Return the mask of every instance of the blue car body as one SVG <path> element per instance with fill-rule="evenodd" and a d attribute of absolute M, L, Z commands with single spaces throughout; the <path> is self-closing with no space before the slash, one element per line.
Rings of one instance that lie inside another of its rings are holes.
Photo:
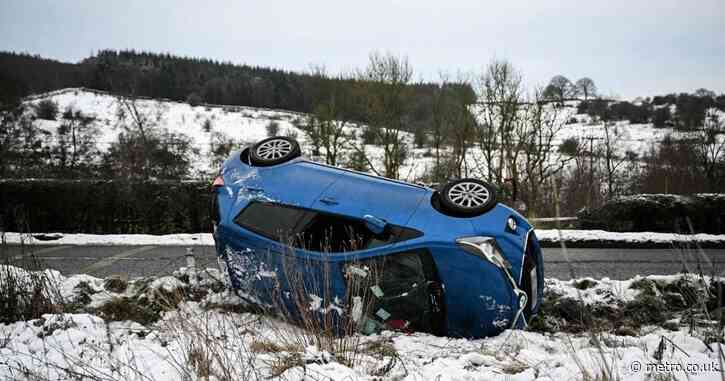
<path fill-rule="evenodd" d="M 479 337 L 495 335 L 508 328 L 522 328 L 537 311 L 543 296 L 544 275 L 541 251 L 531 225 L 518 213 L 500 203 L 484 214 L 473 217 L 452 217 L 441 212 L 434 205 L 436 190 L 426 187 L 369 175 L 296 158 L 282 164 L 264 167 L 256 167 L 243 160 L 244 153 L 234 152 L 221 169 L 223 184 L 214 189 L 218 211 L 214 235 L 219 257 L 228 270 L 232 285 L 244 296 L 261 305 L 273 305 L 272 295 L 287 295 L 294 290 L 289 279 L 290 262 L 306 284 L 322 278 L 321 263 L 333 270 L 325 272 L 330 281 L 324 298 L 330 305 L 320 305 L 320 295 L 310 295 L 310 309 L 318 309 L 320 314 L 342 314 L 351 302 L 346 289 L 350 279 L 344 268 L 352 263 L 364 263 L 369 259 L 393 256 L 399 253 L 423 253 L 442 289 L 437 334 L 458 337 Z M 295 247 L 239 220 L 244 210 L 262 208 L 258 205 L 277 205 L 274 212 L 258 212 L 257 220 L 265 224 L 274 219 L 279 207 L 322 213 L 358 223 L 371 216 L 412 234 L 355 250 L 335 252 Z M 509 265 L 508 272 L 520 291 L 526 292 L 525 306 L 504 271 L 485 260 L 464 250 L 457 241 L 461 237 L 492 237 Z M 515 219 L 515 231 L 506 225 L 509 218 Z M 385 320 L 390 313 L 378 314 L 377 320 Z"/>

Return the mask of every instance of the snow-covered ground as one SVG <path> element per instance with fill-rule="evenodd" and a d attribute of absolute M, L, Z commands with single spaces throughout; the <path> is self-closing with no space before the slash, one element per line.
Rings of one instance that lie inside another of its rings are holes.
<path fill-rule="evenodd" d="M 217 170 L 218 164 L 210 153 L 212 145 L 231 140 L 240 148 L 267 137 L 267 126 L 273 122 L 278 124 L 280 135 L 295 135 L 309 158 L 311 152 L 304 134 L 297 126 L 305 120 L 306 114 L 287 111 L 237 106 L 207 105 L 192 106 L 186 103 L 166 100 L 140 99 L 135 102 L 140 112 L 160 129 L 188 136 L 199 153 L 194 159 L 196 175 L 209 174 Z M 96 119 L 93 124 L 98 130 L 97 142 L 99 150 L 106 151 L 122 130 L 119 110 L 123 108 L 116 97 L 105 93 L 83 89 L 70 88 L 33 96 L 26 99 L 26 104 L 36 104 L 44 100 L 50 100 L 57 103 L 61 112 L 70 107 Z M 616 149 L 622 153 L 632 151 L 642 156 L 649 151 L 653 144 L 660 141 L 667 135 L 679 136 L 679 133 L 670 128 L 657 129 L 650 124 L 631 124 L 619 121 L 616 125 Z M 571 105 L 558 115 L 562 122 L 575 118 L 577 123 L 565 124 L 554 139 L 552 149 L 557 150 L 559 144 L 568 138 L 577 138 L 584 141 L 590 138 L 600 144 L 606 132 L 600 123 L 592 123 L 588 115 L 575 115 L 576 107 Z M 411 181 L 420 179 L 434 166 L 434 159 L 427 148 L 419 149 L 413 148 L 413 135 L 405 132 L 403 136 L 409 147 L 410 156 L 399 171 L 401 179 Z M 474 146 L 469 151 L 466 161 L 468 175 L 481 176 L 483 159 L 480 149 Z M 368 144 L 365 148 L 377 170 L 382 171 L 382 147 Z M 61 121 L 59 116 L 57 121 L 39 120 L 34 122 L 52 134 L 56 134 Z M 355 131 L 359 139 L 362 135 L 359 127 L 353 124 L 348 128 L 348 132 Z M 207 120 L 211 130 L 205 131 L 204 126 Z M 342 151 L 348 153 L 354 150 L 347 148 Z"/>
<path fill-rule="evenodd" d="M 547 280 L 543 321 L 525 331 L 505 331 L 497 337 L 474 340 L 439 337 L 418 333 L 384 332 L 378 335 L 337 338 L 325 343 L 316 341 L 319 336 L 282 322 L 278 318 L 245 312 L 243 302 L 219 285 L 220 272 L 212 269 L 195 273 L 183 267 L 170 277 L 138 279 L 122 285 L 86 275 L 65 276 L 47 269 L 43 274 L 57 284 L 59 298 L 75 302 L 75 312 L 44 314 L 41 318 L 0 325 L 0 378 L 17 380 L 225 380 L 283 379 L 288 380 L 707 380 L 721 379 L 720 345 L 712 340 L 715 325 L 698 314 L 697 321 L 687 317 L 699 306 L 674 308 L 678 313 L 665 311 L 654 318 L 642 318 L 641 324 L 623 317 L 633 328 L 614 330 L 615 325 L 572 331 L 577 319 L 567 312 L 573 304 L 590 313 L 591 319 L 606 321 L 617 312 L 599 313 L 604 308 L 636 314 L 653 308 L 650 298 L 701 296 L 706 300 L 711 279 L 680 276 L 653 276 L 623 281 L 585 279 L 572 281 Z M 184 297 L 162 309 L 158 316 L 140 322 L 127 319 L 120 313 L 119 300 L 141 309 L 176 293 Z M 34 275 L 14 267 L 0 266 L 0 281 L 11 272 L 17 277 Z M 551 327 L 561 328 L 551 334 Z"/>
<path fill-rule="evenodd" d="M 135 234 L 113 234 L 105 235 L 83 234 L 41 233 L 26 234 L 7 232 L 3 234 L 5 242 L 12 244 L 53 245 L 92 245 L 131 246 L 135 245 L 174 246 L 213 246 L 214 242 L 211 233 L 159 235 Z M 558 242 L 562 240 L 566 242 L 574 242 L 595 241 L 611 243 L 658 244 L 697 243 L 716 245 L 720 244 L 725 248 L 725 235 L 699 234 L 690 235 L 671 233 L 639 232 L 611 232 L 599 230 L 536 229 L 535 232 L 540 241 L 547 242 Z"/>
<path fill-rule="evenodd" d="M 716 244 L 720 244 L 725 248 L 725 235 L 716 235 L 700 233 L 691 235 L 672 233 L 640 232 L 611 232 L 600 230 L 536 229 L 535 232 L 540 241 L 555 242 L 577 242 L 592 241 L 614 243 L 653 244 L 701 243 Z"/>
<path fill-rule="evenodd" d="M 278 135 L 295 136 L 300 143 L 306 155 L 311 156 L 311 148 L 306 144 L 307 138 L 298 126 L 305 122 L 306 114 L 289 111 L 239 106 L 207 105 L 192 106 L 188 103 L 159 99 L 149 99 L 141 98 L 133 102 L 141 115 L 145 115 L 149 122 L 161 131 L 182 134 L 190 138 L 193 146 L 199 150 L 198 156 L 193 158 L 195 174 L 208 175 L 218 171 L 219 162 L 215 162 L 211 151 L 213 146 L 232 141 L 236 148 L 241 148 L 268 137 L 267 126 L 275 122 L 278 126 Z M 98 131 L 96 141 L 99 150 L 104 153 L 123 131 L 122 124 L 132 125 L 130 116 L 122 117 L 126 113 L 118 97 L 107 93 L 79 88 L 69 88 L 28 97 L 24 103 L 31 105 L 36 105 L 46 99 L 56 103 L 61 113 L 66 109 L 79 110 L 85 115 L 95 118 L 92 124 Z M 413 150 L 407 165 L 401 167 L 400 174 L 405 179 L 414 180 L 420 177 L 433 162 L 432 158 L 423 157 L 425 150 Z M 51 133 L 50 144 L 56 139 L 57 129 L 62 122 L 59 114 L 56 121 L 39 119 L 35 121 L 39 127 Z M 379 168 L 382 161 L 382 147 L 368 144 L 365 148 L 373 163 Z M 356 137 L 361 138 L 361 131 L 357 125 L 349 124 L 346 132 L 356 132 Z M 411 133 L 401 133 L 402 138 L 412 147 L 413 137 Z M 206 123 L 211 128 L 207 131 L 204 127 Z M 343 152 L 352 152 L 350 147 Z"/>

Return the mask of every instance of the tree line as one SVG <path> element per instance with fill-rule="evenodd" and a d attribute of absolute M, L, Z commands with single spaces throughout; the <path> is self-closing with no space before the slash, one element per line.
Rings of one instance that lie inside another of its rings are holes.
<path fill-rule="evenodd" d="M 69 87 L 85 87 L 123 95 L 170 99 L 197 105 L 203 103 L 272 108 L 308 113 L 313 111 L 321 88 L 334 85 L 353 95 L 359 88 L 356 78 L 320 76 L 318 72 L 300 73 L 263 67 L 236 64 L 205 59 L 126 50 L 102 50 L 76 64 L 65 63 L 40 57 L 10 52 L 0 52 L 0 103 L 21 96 Z M 416 96 L 409 101 L 415 102 L 418 113 L 414 115 L 411 126 L 417 124 L 426 117 L 432 84 L 408 81 L 406 88 Z M 366 105 L 358 103 L 348 111 L 351 119 L 367 123 Z"/>
<path fill-rule="evenodd" d="M 528 215 L 552 215 L 560 204 L 562 214 L 572 214 L 584 207 L 595 207 L 619 195 L 643 192 L 672 193 L 725 192 L 725 142 L 722 122 L 713 110 L 722 109 L 723 97 L 702 89 L 690 94 L 659 96 L 629 103 L 603 98 L 592 79 L 583 78 L 573 83 L 563 76 L 555 76 L 546 87 L 528 86 L 522 73 L 506 60 L 492 60 L 480 72 L 441 74 L 435 83 L 415 83 L 413 66 L 406 57 L 373 52 L 364 66 L 347 73 L 331 75 L 320 66 L 304 74 L 147 53 L 104 51 L 74 66 L 13 53 L 0 56 L 6 62 L 42 61 L 39 66 L 56 68 L 34 78 L 17 75 L 2 66 L 0 80 L 5 81 L 0 106 L 0 177 L 120 178 L 127 179 L 176 179 L 192 177 L 195 148 L 186 136 L 166 132 L 158 123 L 159 117 L 137 107 L 139 96 L 165 97 L 193 104 L 247 102 L 252 106 L 283 108 L 306 112 L 306 117 L 296 122 L 316 160 L 393 178 L 439 183 L 448 179 L 475 176 L 497 185 L 504 201 L 525 210 Z M 87 84 L 117 94 L 118 137 L 105 152 L 98 152 L 94 120 L 77 109 L 60 110 L 52 101 L 42 101 L 31 107 L 19 101 L 27 92 Z M 618 120 L 655 123 L 661 109 L 671 113 L 660 125 L 691 131 L 686 140 L 669 137 L 662 142 L 654 142 L 646 155 L 621 151 L 622 135 Z M 602 129 L 604 138 L 556 141 L 572 113 L 566 101 L 578 99 L 578 112 L 591 115 L 591 123 Z M 413 133 L 412 146 L 423 150 L 433 165 L 417 180 L 400 170 L 412 161 L 408 131 Z M 213 154 L 222 159 L 234 146 L 234 140 L 219 136 Z M 57 132 L 38 129 L 36 119 L 60 120 Z M 279 135 L 279 126 L 270 121 L 268 134 Z M 70 70 L 68 78 L 47 73 Z M 203 129 L 213 130 L 210 122 L 205 120 Z M 80 78 L 81 84 L 67 84 Z"/>

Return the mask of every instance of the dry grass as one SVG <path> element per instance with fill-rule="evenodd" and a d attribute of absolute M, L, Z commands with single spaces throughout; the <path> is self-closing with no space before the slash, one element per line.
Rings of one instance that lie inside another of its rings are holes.
<path fill-rule="evenodd" d="M 4 232 L 0 232 L 0 323 L 10 323 L 38 318 L 47 313 L 59 313 L 64 311 L 66 304 L 61 295 L 58 288 L 57 280 L 52 278 L 50 273 L 43 271 L 46 267 L 33 253 L 33 247 L 29 245 L 21 245 L 19 253 L 14 253 L 10 251 L 6 242 Z"/>
<path fill-rule="evenodd" d="M 283 351 L 267 351 L 284 353 L 292 352 L 296 349 L 314 346 L 318 351 L 329 353 L 340 363 L 353 367 L 358 364 L 365 349 L 362 336 L 358 334 L 361 321 L 356 321 L 355 316 L 365 316 L 371 312 L 373 295 L 370 286 L 376 283 L 381 269 L 366 268 L 367 273 L 365 277 L 357 276 L 337 267 L 339 263 L 330 261 L 323 256 L 330 254 L 322 253 L 322 259 L 305 259 L 297 257 L 293 252 L 282 255 L 271 254 L 266 263 L 277 263 L 288 285 L 285 289 L 278 283 L 269 295 L 272 305 L 268 311 L 281 318 L 282 324 L 271 327 L 275 335 L 274 340 Z M 337 295 L 332 286 L 335 273 L 345 272 L 347 286 L 345 295 Z M 285 353 L 282 365 L 291 362 Z M 296 325 L 300 329 L 289 329 L 289 325 Z"/>
<path fill-rule="evenodd" d="M 274 342 L 267 340 L 255 340 L 249 347 L 250 351 L 254 353 L 274 353 L 289 352 L 298 353 L 302 352 L 304 348 L 295 345 L 289 346 L 284 346 Z"/>

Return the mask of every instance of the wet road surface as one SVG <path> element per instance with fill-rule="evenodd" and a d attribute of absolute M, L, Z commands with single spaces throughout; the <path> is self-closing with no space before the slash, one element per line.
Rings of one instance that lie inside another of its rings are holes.
<path fill-rule="evenodd" d="M 698 272 L 700 268 L 706 275 L 725 270 L 725 249 L 704 249 L 702 255 L 694 250 L 664 249 L 568 249 L 566 255 L 561 248 L 544 248 L 544 265 L 546 277 L 561 279 L 571 279 L 572 273 L 576 277 L 627 279 L 639 274 L 674 274 L 686 269 L 692 272 Z M 31 252 L 44 266 L 56 269 L 65 274 L 86 273 L 100 277 L 125 274 L 131 277 L 167 274 L 186 264 L 187 246 L 79 246 L 67 245 L 57 246 L 49 245 L 26 247 L 8 245 L 2 248 L 0 254 L 3 264 L 8 255 L 16 264 Z M 194 246 L 194 255 L 198 267 L 216 266 L 216 258 L 214 248 L 210 246 Z"/>

